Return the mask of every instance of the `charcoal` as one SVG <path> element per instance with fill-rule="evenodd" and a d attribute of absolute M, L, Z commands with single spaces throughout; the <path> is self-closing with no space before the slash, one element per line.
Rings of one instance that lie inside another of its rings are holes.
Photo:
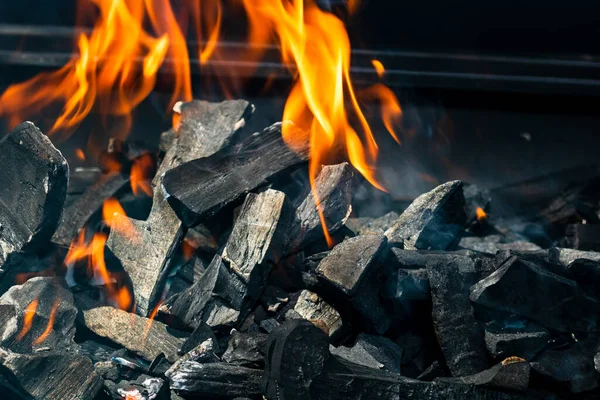
<path fill-rule="evenodd" d="M 436 335 L 448 367 L 453 376 L 470 375 L 485 370 L 488 366 L 485 350 L 484 333 L 475 318 L 469 298 L 469 289 L 477 280 L 476 264 L 470 257 L 455 255 L 431 256 L 426 265 L 431 287 L 432 301 L 432 315 Z"/>
<path fill-rule="evenodd" d="M 565 243 L 565 247 L 581 250 L 590 251 L 600 251 L 600 225 L 594 224 L 572 224 L 567 226 L 564 241 Z"/>
<path fill-rule="evenodd" d="M 91 331 L 98 335 L 109 339 L 114 342 L 119 344 L 151 362 L 162 353 L 172 362 L 176 360 L 178 351 L 185 341 L 184 334 L 169 328 L 163 323 L 145 318 L 112 307 L 104 306 L 81 310 L 81 322 Z"/>
<path fill-rule="evenodd" d="M 600 352 L 597 352 L 594 358 L 594 364 L 596 371 L 600 373 Z"/>
<path fill-rule="evenodd" d="M 581 288 L 589 295 L 598 298 L 600 297 L 600 293 L 599 289 L 600 285 L 600 262 L 584 259 L 577 259 L 567 265 L 567 270 L 571 278 L 580 285 Z"/>
<path fill-rule="evenodd" d="M 382 292 L 382 296 L 390 301 L 397 307 L 401 308 L 408 302 L 412 301 L 427 300 L 430 298 L 430 285 L 426 268 L 410 269 L 406 269 L 400 268 L 393 272 L 386 280 L 383 284 Z"/>
<path fill-rule="evenodd" d="M 278 398 L 285 400 L 314 398 L 311 395 L 311 386 L 313 382 L 323 371 L 326 361 L 330 357 L 328 337 L 323 331 L 308 321 L 301 320 L 287 321 L 271 333 L 267 343 L 267 358 L 262 387 L 262 393 L 268 398 L 273 399 Z"/>
<path fill-rule="evenodd" d="M 499 327 L 491 324 L 485 328 L 485 340 L 487 349 L 490 355 L 495 359 L 503 359 L 513 355 L 524 359 L 530 362 L 549 342 L 551 337 L 547 329 L 534 324 L 530 323 L 526 325 L 515 327 Z"/>
<path fill-rule="evenodd" d="M 599 303 L 584 295 L 576 282 L 553 273 L 529 261 L 522 260 L 515 256 L 507 259 L 499 269 L 472 287 L 470 298 L 476 304 L 505 312 L 522 316 L 538 323 L 543 326 L 566 332 L 585 332 L 593 330 L 597 327 L 599 307 Z"/>
<path fill-rule="evenodd" d="M 465 202 L 462 189 L 464 184 L 460 181 L 452 181 L 439 186 L 433 190 L 418 197 L 400 216 L 394 225 L 385 233 L 391 243 L 403 244 L 405 249 L 437 250 L 451 250 L 458 242 L 462 232 L 467 223 L 467 217 L 464 212 Z"/>
<path fill-rule="evenodd" d="M 291 253 L 299 251 L 311 243 L 324 237 L 324 232 L 315 198 L 319 201 L 328 232 L 333 233 L 343 227 L 351 212 L 351 186 L 353 175 L 353 168 L 347 163 L 323 166 L 316 177 L 313 187 L 314 192 L 308 193 L 297 207 L 293 222 L 288 232 L 288 238 L 289 242 L 286 253 Z"/>
<path fill-rule="evenodd" d="M 81 400 L 93 399 L 102 387 L 102 380 L 95 372 L 90 360 L 83 356 L 68 353 L 46 352 L 28 355 L 13 353 L 0 348 L 1 382 L 5 379 L 27 395 L 18 398 L 42 400 L 62 400 L 66 399 Z"/>
<path fill-rule="evenodd" d="M 97 342 L 93 340 L 86 340 L 83 342 L 79 343 L 79 354 L 83 355 L 89 358 L 94 364 L 102 362 L 107 362 L 111 359 L 112 354 L 115 350 L 114 348 L 102 343 Z"/>
<path fill-rule="evenodd" d="M 0 140 L 0 180 L 4 187 L 0 199 L 0 265 L 4 270 L 18 262 L 24 252 L 31 252 L 44 248 L 54 233 L 60 222 L 67 191 L 69 175 L 68 164 L 62 155 L 45 135 L 32 122 L 24 122 L 13 129 L 10 133 Z"/>
<path fill-rule="evenodd" d="M 234 326 L 238 321 L 246 289 L 244 282 L 226 267 L 221 257 L 217 255 L 213 259 L 203 276 L 187 290 L 168 299 L 159 307 L 159 312 L 176 318 L 186 325 L 195 328 L 203 322 L 213 328 L 230 327 Z"/>
<path fill-rule="evenodd" d="M 305 290 L 300 292 L 293 310 L 299 317 L 311 321 L 321 321 L 327 329 L 330 337 L 335 338 L 339 336 L 345 329 L 342 329 L 343 323 L 339 314 L 335 309 L 315 293 Z"/>
<path fill-rule="evenodd" d="M 539 246 L 533 243 L 524 240 L 508 241 L 507 243 L 502 235 L 495 234 L 482 237 L 475 236 L 469 237 L 463 237 L 458 244 L 459 248 L 490 254 L 494 254 L 499 251 L 504 250 L 531 251 L 542 250 Z"/>
<path fill-rule="evenodd" d="M 269 312 L 276 312 L 280 310 L 282 306 L 288 303 L 289 299 L 289 295 L 286 291 L 282 289 L 277 286 L 271 285 L 267 285 L 261 297 L 261 302 L 264 308 Z"/>
<path fill-rule="evenodd" d="M 207 264 L 201 257 L 196 256 L 192 256 L 189 260 L 185 261 L 179 268 L 176 268 L 169 273 L 165 289 L 167 294 L 163 297 L 167 298 L 171 297 L 190 288 L 193 284 L 199 280 L 206 270 Z"/>
<path fill-rule="evenodd" d="M 557 248 L 550 251 L 550 256 L 552 260 L 566 266 L 578 259 L 583 259 L 600 262 L 600 252 L 585 251 L 572 249 L 562 248 Z"/>
<path fill-rule="evenodd" d="M 194 330 L 190 337 L 186 340 L 182 346 L 179 351 L 180 354 L 185 354 L 191 351 L 198 346 L 204 342 L 208 339 L 211 339 L 215 344 L 219 343 L 217 339 L 211 328 L 205 323 L 200 323 Z"/>
<path fill-rule="evenodd" d="M 430 382 L 435 380 L 437 378 L 446 377 L 446 372 L 444 368 L 439 361 L 435 360 L 431 365 L 420 374 L 417 378 L 417 380 Z"/>
<path fill-rule="evenodd" d="M 397 213 L 392 211 L 380 217 L 376 218 L 363 217 L 361 218 L 349 218 L 346 223 L 346 226 L 358 235 L 365 234 L 382 234 L 394 224 L 400 216 Z"/>
<path fill-rule="evenodd" d="M 273 318 L 267 318 L 269 319 L 262 320 L 259 325 L 262 331 L 269 333 L 273 332 L 274 330 L 278 328 L 280 324 Z"/>
<path fill-rule="evenodd" d="M 570 391 L 574 393 L 579 393 L 592 390 L 597 390 L 599 383 L 599 375 L 595 369 L 594 360 L 594 354 L 600 349 L 597 341 L 592 340 L 574 343 L 566 347 L 548 348 L 538 355 L 531 363 L 532 370 L 543 377 L 546 380 L 541 383 L 542 387 L 546 384 L 558 384 L 564 386 Z"/>
<path fill-rule="evenodd" d="M 184 364 L 190 361 L 201 363 L 211 363 L 220 362 L 220 358 L 215 354 L 219 347 L 218 342 L 211 338 L 208 338 L 176 361 L 164 372 L 164 376 L 169 377 Z"/>
<path fill-rule="evenodd" d="M 164 174 L 184 163 L 195 159 L 212 155 L 225 147 L 230 141 L 236 132 L 244 123 L 252 107 L 247 101 L 228 101 L 221 103 L 211 103 L 200 101 L 196 101 L 181 105 L 182 116 L 177 139 L 165 156 L 152 183 L 154 190 L 153 206 L 146 221 L 132 220 L 139 244 L 133 247 L 130 235 L 112 230 L 107 244 L 131 278 L 138 312 L 143 315 L 149 315 L 160 298 L 169 271 L 172 267 L 173 254 L 184 238 L 186 230 L 168 203 L 160 187 L 163 181 Z"/>
<path fill-rule="evenodd" d="M 18 353 L 29 353 L 43 349 L 64 350 L 73 350 L 76 346 L 74 340 L 75 329 L 74 325 L 77 312 L 71 293 L 62 278 L 38 277 L 29 280 L 22 285 L 14 286 L 5 293 L 0 299 L 0 334 L 2 347 Z"/>
<path fill-rule="evenodd" d="M 352 363 L 396 373 L 400 374 L 400 366 L 402 358 L 402 349 L 388 338 L 360 333 L 355 344 L 350 348 L 343 346 L 331 349 L 331 353 Z"/>
<path fill-rule="evenodd" d="M 484 188 L 481 188 L 473 184 L 463 183 L 463 193 L 465 201 L 465 209 L 466 219 L 468 223 L 478 220 L 477 211 L 478 207 L 486 212 L 489 212 L 491 201 L 490 191 Z"/>
<path fill-rule="evenodd" d="M 167 395 L 168 390 L 167 387 L 162 379 L 145 375 L 141 375 L 136 380 L 130 381 L 122 381 L 115 384 L 111 382 L 105 382 L 105 386 L 113 399 L 128 399 L 151 400 L 162 398 Z"/>
<path fill-rule="evenodd" d="M 531 368 L 530 364 L 526 361 L 517 357 L 511 357 L 496 365 L 491 368 L 473 375 L 455 378 L 438 378 L 438 380 L 449 382 L 454 381 L 470 385 L 488 387 L 492 388 L 513 390 L 520 391 L 524 391 L 528 389 Z"/>
<path fill-rule="evenodd" d="M 263 368 L 265 360 L 266 346 L 268 335 L 259 332 L 247 333 L 242 333 L 235 331 L 230 337 L 227 349 L 223 355 L 223 360 L 229 363 L 254 368 Z"/>
<path fill-rule="evenodd" d="M 260 385 L 263 373 L 261 370 L 253 369 L 225 363 L 213 363 L 203 364 L 193 361 L 186 361 L 180 365 L 177 369 L 171 372 L 169 376 L 170 388 L 180 392 L 185 396 L 193 395 L 202 398 L 206 397 L 211 398 L 229 398 L 242 397 L 257 398 L 261 396 Z"/>
<path fill-rule="evenodd" d="M 278 257 L 282 254 L 284 243 L 284 237 L 287 226 L 284 215 L 285 194 L 275 190 L 269 189 L 259 194 L 248 194 L 237 218 L 232 232 L 223 251 L 223 258 L 229 262 L 231 270 L 238 275 L 245 285 L 244 303 L 250 308 L 258 300 L 266 284 L 272 265 L 278 261 Z"/>
<path fill-rule="evenodd" d="M 114 364 L 110 361 L 102 361 L 94 363 L 94 370 L 102 379 L 107 380 L 113 381 L 118 381 L 121 376 L 118 366 Z"/>
<path fill-rule="evenodd" d="M 391 323 L 380 303 L 378 293 L 379 287 L 377 278 L 379 259 L 385 256 L 386 238 L 382 235 L 361 235 L 347 240 L 334 247 L 332 251 L 321 261 L 316 271 L 320 279 L 326 284 L 331 286 L 333 290 L 341 292 L 341 296 L 347 296 L 360 315 L 366 326 L 371 326 L 374 331 L 380 334 L 384 333 Z"/>

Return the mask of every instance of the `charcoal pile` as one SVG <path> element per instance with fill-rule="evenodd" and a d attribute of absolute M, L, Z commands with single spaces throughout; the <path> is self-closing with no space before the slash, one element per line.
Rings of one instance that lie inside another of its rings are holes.
<path fill-rule="evenodd" d="M 31 122 L 18 126 L 0 142 L 0 173 L 5 187 L 0 198 L 0 388 L 9 399 L 286 399 L 382 399 L 600 399 L 600 171 L 590 167 L 584 175 L 562 174 L 490 191 L 462 181 L 449 181 L 416 198 L 406 209 L 386 209 L 378 215 L 361 215 L 361 204 L 353 195 L 359 175 L 348 162 L 321 166 L 311 186 L 308 172 L 309 148 L 288 148 L 281 136 L 282 122 L 253 133 L 249 122 L 255 108 L 247 101 L 178 103 L 179 127 L 163 134 L 159 149 L 151 149 L 141 144 L 113 141 L 100 158 L 97 174 L 70 172 L 65 158 Z M 562 182 L 550 189 L 544 179 Z"/>

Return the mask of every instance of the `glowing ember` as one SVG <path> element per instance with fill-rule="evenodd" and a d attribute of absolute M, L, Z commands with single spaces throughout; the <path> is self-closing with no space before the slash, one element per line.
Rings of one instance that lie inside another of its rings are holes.
<path fill-rule="evenodd" d="M 20 340 L 28 333 L 32 326 L 32 322 L 39 302 L 38 299 L 35 299 L 27 306 L 25 310 L 23 322 L 23 326 L 16 339 L 16 340 Z"/>
<path fill-rule="evenodd" d="M 477 207 L 476 210 L 476 214 L 478 221 L 483 221 L 487 219 L 487 215 L 485 211 L 481 207 Z"/>
<path fill-rule="evenodd" d="M 42 343 L 48 336 L 51 332 L 53 328 L 55 319 L 59 304 L 59 300 L 55 300 L 53 304 L 50 316 L 45 330 L 33 343 L 34 345 L 38 345 Z"/>

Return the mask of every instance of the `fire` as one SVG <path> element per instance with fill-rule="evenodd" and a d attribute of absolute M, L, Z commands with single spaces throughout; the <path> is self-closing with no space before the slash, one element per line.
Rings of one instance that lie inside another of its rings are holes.
<path fill-rule="evenodd" d="M 164 301 L 160 300 L 155 306 L 151 312 L 148 318 L 145 329 L 143 340 L 144 343 L 146 339 L 151 328 L 153 321 L 155 318 L 160 307 L 163 303 Z"/>
<path fill-rule="evenodd" d="M 16 340 L 20 340 L 28 333 L 32 326 L 32 322 L 39 302 L 38 299 L 35 299 L 26 307 L 24 315 L 23 326 L 16 339 Z"/>
<path fill-rule="evenodd" d="M 104 201 L 102 212 L 104 222 L 113 230 L 118 232 L 133 242 L 139 242 L 139 236 L 134 226 L 127 216 L 124 210 L 118 200 L 114 198 L 110 198 Z"/>
<path fill-rule="evenodd" d="M 34 345 L 38 345 L 42 343 L 48 336 L 51 332 L 53 328 L 55 319 L 59 304 L 59 300 L 55 300 L 52 307 L 50 316 L 45 330 L 33 343 Z"/>
<path fill-rule="evenodd" d="M 78 148 L 75 150 L 75 154 L 76 158 L 80 160 L 81 161 L 85 161 L 86 159 L 85 153 L 84 153 L 82 149 Z"/>
<path fill-rule="evenodd" d="M 477 220 L 481 222 L 482 221 L 487 220 L 487 215 L 483 208 L 481 207 L 477 207 L 476 210 L 476 214 Z"/>
<path fill-rule="evenodd" d="M 133 192 L 136 196 L 144 193 L 149 196 L 153 196 L 153 192 L 151 182 L 154 166 L 154 161 L 151 155 L 147 153 L 137 158 L 133 163 L 130 174 L 130 184 Z"/>
<path fill-rule="evenodd" d="M 385 72 L 385 68 L 382 63 L 378 60 L 375 59 L 371 61 L 373 66 L 374 67 L 379 78 L 381 78 L 384 76 Z"/>

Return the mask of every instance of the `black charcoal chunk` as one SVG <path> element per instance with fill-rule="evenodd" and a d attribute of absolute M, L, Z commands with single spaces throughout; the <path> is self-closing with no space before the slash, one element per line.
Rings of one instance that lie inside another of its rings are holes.
<path fill-rule="evenodd" d="M 185 354 L 189 352 L 205 341 L 211 339 L 215 345 L 218 341 L 214 333 L 210 327 L 205 323 L 200 323 L 194 330 L 190 337 L 186 340 L 182 346 L 179 351 L 180 354 Z"/>
<path fill-rule="evenodd" d="M 469 288 L 479 279 L 475 261 L 468 257 L 456 255 L 434 255 L 429 257 L 426 266 L 431 287 L 432 301 L 432 313 L 435 331 L 439 343 L 449 369 L 454 376 L 470 375 L 489 368 L 485 352 L 484 332 L 474 317 L 473 311 L 469 298 Z"/>
<path fill-rule="evenodd" d="M 211 156 L 197 159 L 186 163 L 165 173 L 162 183 L 163 192 L 174 210 L 186 226 L 195 226 L 205 218 L 212 216 L 224 206 L 230 203 L 249 191 L 263 184 L 265 180 L 286 169 L 307 160 L 309 150 L 306 148 L 298 152 L 291 150 L 285 143 L 281 135 L 281 124 L 275 124 L 260 133 L 256 133 L 241 141 L 231 149 L 224 149 Z"/>
<path fill-rule="evenodd" d="M 360 333 L 355 343 L 351 348 L 343 346 L 331 349 L 331 353 L 350 362 L 368 367 L 396 373 L 400 374 L 400 366 L 402 358 L 402 349 L 396 344 L 389 339 L 381 336 L 371 335 Z"/>
<path fill-rule="evenodd" d="M 473 302 L 486 307 L 522 316 L 547 327 L 566 332 L 585 332 L 593 330 L 597 327 L 600 304 L 596 301 L 584 295 L 576 282 L 553 273 L 529 261 L 522 260 L 514 256 L 508 259 L 495 272 L 472 287 L 470 298 Z"/>
<path fill-rule="evenodd" d="M 279 322 L 273 318 L 267 318 L 269 319 L 262 320 L 259 324 L 261 330 L 267 333 L 271 333 L 272 332 L 280 326 Z"/>
<path fill-rule="evenodd" d="M 299 295 L 293 310 L 298 317 L 314 322 L 318 321 L 323 324 L 326 328 L 330 337 L 338 337 L 343 330 L 343 323 L 340 315 L 334 307 L 333 307 L 316 294 L 307 290 L 303 290 Z"/>
<path fill-rule="evenodd" d="M 282 306 L 283 306 L 289 302 L 290 298 L 289 294 L 284 290 L 277 286 L 271 285 L 267 285 L 261 297 L 261 302 L 266 311 L 274 313 L 280 310 Z"/>
<path fill-rule="evenodd" d="M 221 256 L 216 255 L 202 277 L 186 291 L 179 293 L 166 300 L 159 308 L 160 313 L 175 317 L 186 325 L 195 328 L 204 322 L 212 328 L 232 327 L 238 322 L 246 289 L 244 282 L 235 274 L 228 269 L 223 262 Z"/>
<path fill-rule="evenodd" d="M 24 252 L 43 249 L 52 237 L 61 219 L 68 186 L 69 170 L 66 160 L 45 135 L 32 122 L 24 122 L 13 129 L 10 133 L 0 140 L 0 180 L 3 186 L 0 196 L 0 265 L 5 270 L 18 261 Z"/>
<path fill-rule="evenodd" d="M 517 357 L 512 357 L 505 360 L 488 369 L 473 375 L 454 378 L 437 378 L 441 381 L 454 382 L 458 382 L 470 385 L 487 387 L 499 389 L 505 389 L 519 391 L 526 391 L 528 388 L 531 368 L 528 362 Z"/>
<path fill-rule="evenodd" d="M 169 376 L 170 388 L 180 392 L 185 396 L 193 395 L 202 398 L 206 397 L 211 398 L 230 398 L 241 397 L 258 398 L 261 396 L 260 385 L 263 373 L 261 370 L 253 369 L 225 363 L 211 363 L 203 364 L 193 361 L 186 361 L 180 365 L 177 369 L 172 371 Z"/>
<path fill-rule="evenodd" d="M 482 237 L 477 236 L 467 237 L 463 237 L 460 241 L 458 245 L 459 248 L 490 254 L 494 254 L 499 251 L 504 250 L 527 251 L 533 251 L 542 250 L 539 246 L 533 243 L 523 240 L 506 241 L 506 239 L 501 235 L 494 234 Z"/>
<path fill-rule="evenodd" d="M 400 215 L 392 211 L 382 216 L 377 218 L 364 217 L 358 218 L 349 218 L 346 223 L 346 226 L 351 230 L 358 235 L 365 234 L 382 234 L 396 222 Z"/>
<path fill-rule="evenodd" d="M 0 386 L 4 386 L 1 381 L 5 379 L 22 392 L 28 393 L 28 397 L 18 397 L 27 399 L 44 400 L 62 400 L 69 399 L 80 400 L 93 399 L 102 387 L 102 379 L 96 373 L 90 360 L 83 356 L 68 353 L 46 352 L 28 355 L 13 353 L 4 349 L 0 348 Z"/>
<path fill-rule="evenodd" d="M 462 189 L 463 185 L 462 181 L 452 181 L 439 186 L 431 191 L 420 196 L 402 213 L 394 225 L 385 233 L 391 243 L 403 244 L 405 249 L 437 250 L 450 250 L 458 243 L 463 230 L 467 223 L 467 217 L 464 211 L 465 202 Z"/>
<path fill-rule="evenodd" d="M 596 224 L 572 224 L 567 226 L 564 241 L 565 243 L 565 247 L 581 250 L 592 251 L 600 251 L 600 225 Z"/>
<path fill-rule="evenodd" d="M 160 188 L 165 174 L 182 164 L 198 158 L 211 156 L 226 147 L 251 113 L 253 108 L 247 101 L 240 100 L 218 103 L 211 103 L 203 101 L 196 101 L 181 104 L 181 119 L 177 138 L 165 156 L 152 183 L 154 194 L 152 209 L 146 221 L 131 220 L 135 229 L 134 241 L 138 243 L 132 243 L 131 234 L 112 230 L 107 245 L 121 262 L 131 279 L 138 312 L 143 315 L 148 315 L 159 300 L 172 265 L 174 253 L 185 236 L 186 229 L 168 203 L 164 193 Z"/>
<path fill-rule="evenodd" d="M 504 359 L 511 356 L 515 356 L 530 361 L 550 342 L 550 333 L 545 328 L 531 323 L 512 327 L 510 326 L 502 327 L 495 324 L 488 325 L 485 330 L 485 340 L 487 349 L 492 358 L 497 359 Z"/>
<path fill-rule="evenodd" d="M 115 383 L 105 381 L 105 386 L 113 399 L 126 399 L 147 400 L 164 399 L 167 394 L 168 390 L 163 379 L 146 375 L 140 375 L 137 379 L 130 381 L 125 380 Z"/>
<path fill-rule="evenodd" d="M 430 382 L 435 380 L 435 378 L 446 377 L 447 372 L 439 361 L 435 360 L 435 361 L 417 377 L 417 380 Z"/>
<path fill-rule="evenodd" d="M 229 363 L 240 365 L 253 368 L 263 368 L 265 361 L 266 346 L 268 335 L 258 332 L 253 332 L 243 333 L 235 331 L 230 337 L 227 349 L 223 355 L 223 360 Z"/>
<path fill-rule="evenodd" d="M 430 284 L 426 268 L 419 268 L 417 269 L 398 269 L 391 274 L 384 283 L 382 291 L 382 296 L 392 302 L 393 304 L 401 307 L 408 302 L 418 300 L 428 300 L 430 297 Z"/>
<path fill-rule="evenodd" d="M 19 353 L 29 353 L 43 349 L 62 350 L 73 350 L 76 346 L 74 341 L 75 329 L 74 325 L 77 312 L 71 293 L 62 279 L 50 277 L 37 277 L 29 280 L 24 284 L 11 287 L 0 299 L 0 343 L 3 348 Z"/>
<path fill-rule="evenodd" d="M 549 256 L 551 260 L 560 264 L 566 266 L 578 259 L 583 259 L 600 262 L 600 252 L 585 251 L 581 250 L 562 248 L 554 248 L 549 251 Z"/>

